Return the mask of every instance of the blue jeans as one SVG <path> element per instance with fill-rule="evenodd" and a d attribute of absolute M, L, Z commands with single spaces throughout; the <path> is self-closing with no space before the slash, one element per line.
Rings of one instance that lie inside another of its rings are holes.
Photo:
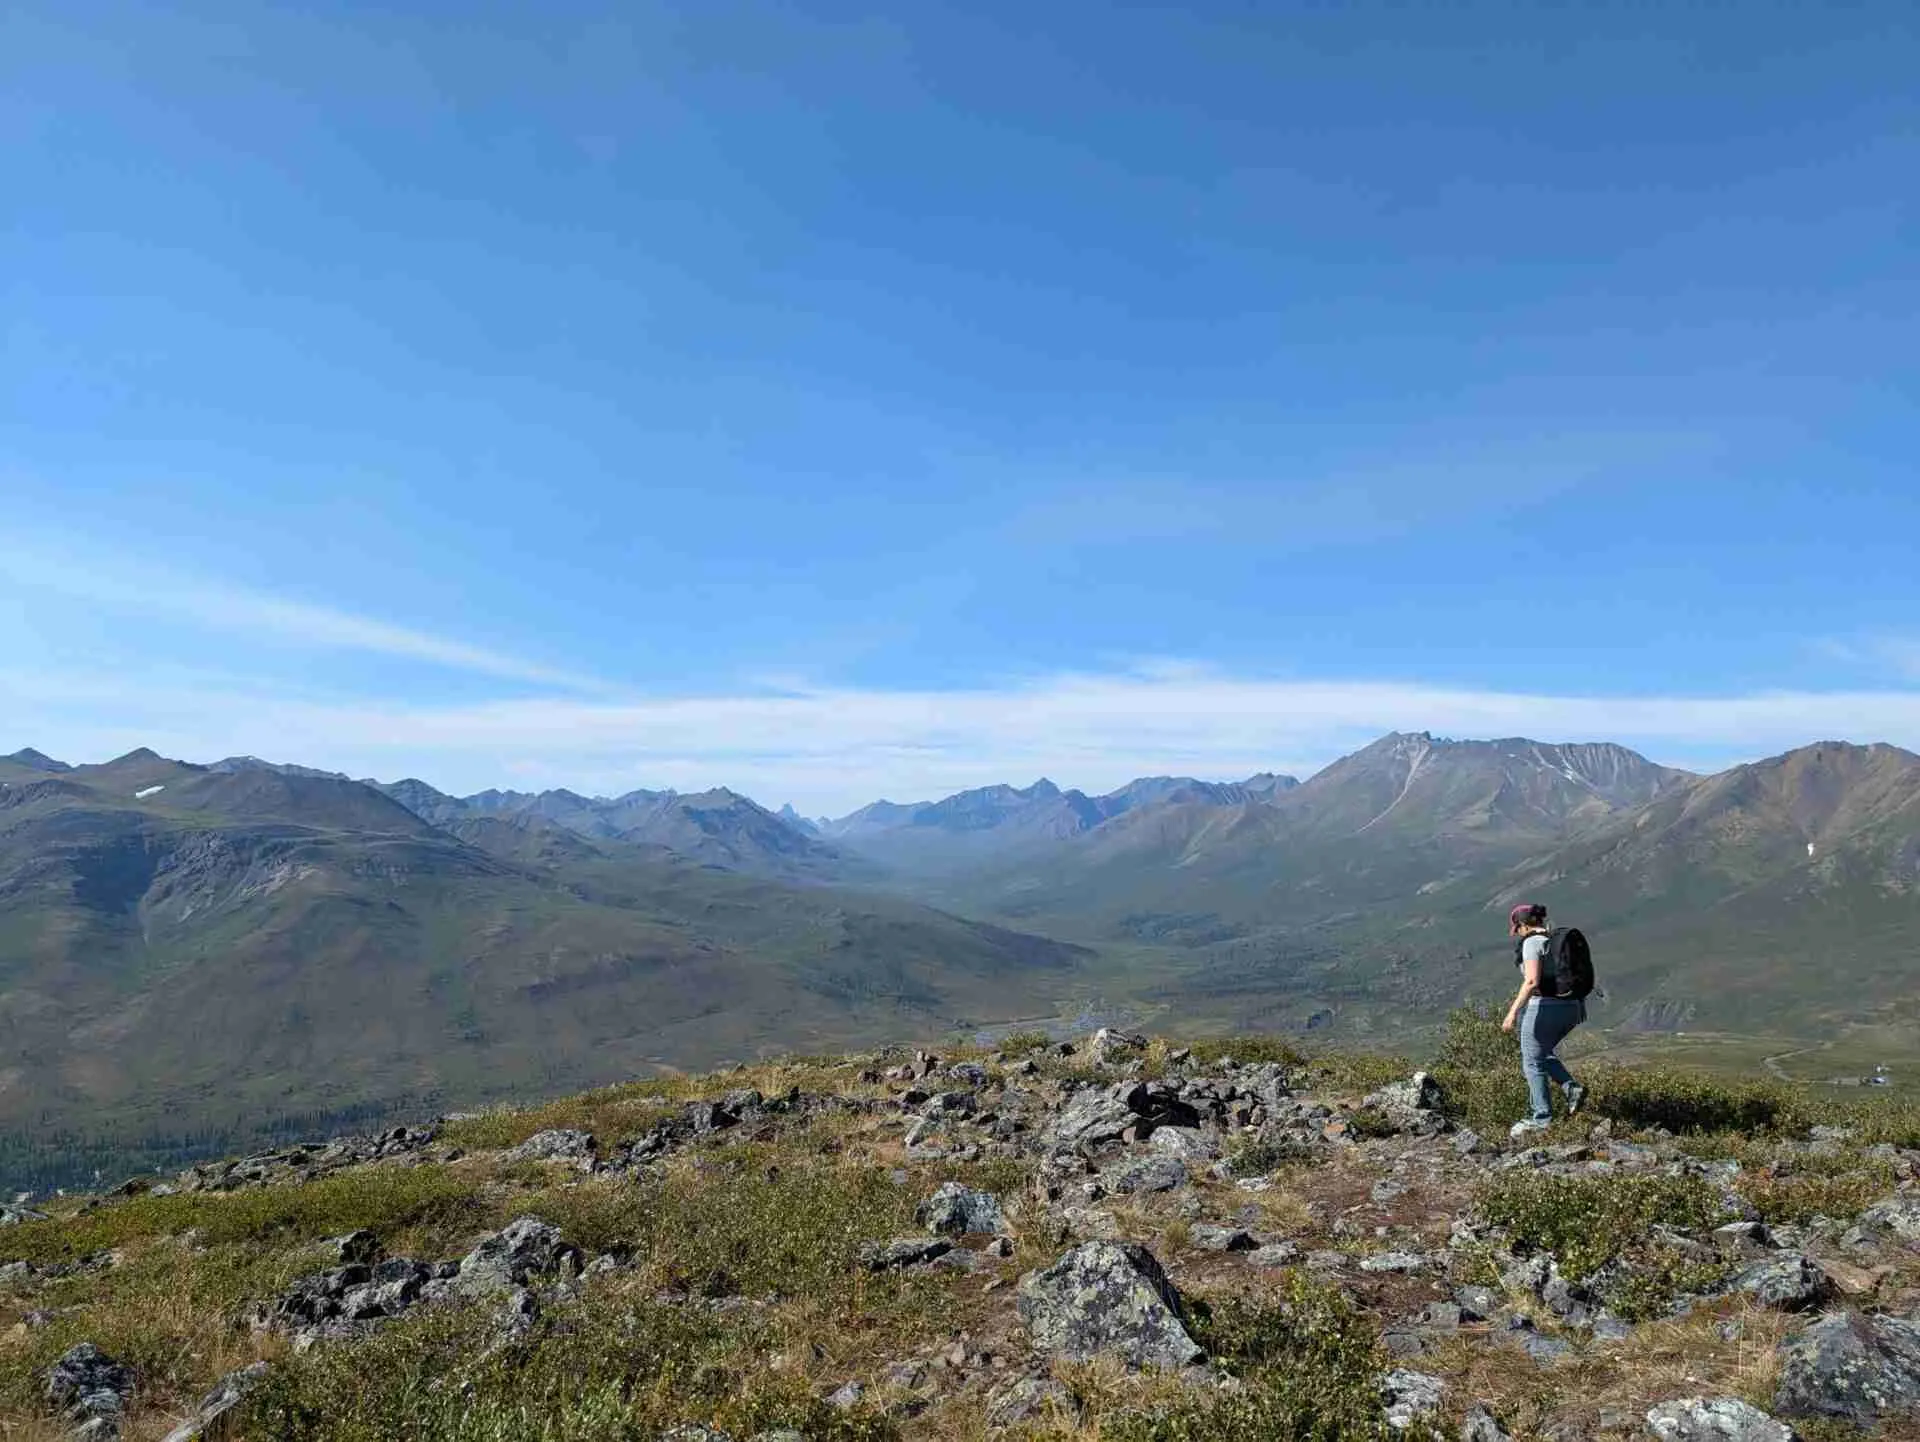
<path fill-rule="evenodd" d="M 1522 1065 L 1528 1086 L 1534 1120 L 1545 1122 L 1552 1119 L 1549 1079 L 1566 1088 L 1574 1080 L 1556 1053 L 1557 1045 L 1586 1018 L 1584 1004 L 1577 999 L 1533 997 L 1526 1005 L 1517 1028 L 1521 1044 Z"/>

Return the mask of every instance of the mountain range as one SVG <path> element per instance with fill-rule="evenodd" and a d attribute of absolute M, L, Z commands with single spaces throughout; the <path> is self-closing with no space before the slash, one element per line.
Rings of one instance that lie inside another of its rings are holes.
<path fill-rule="evenodd" d="M 1920 917 L 1920 757 L 1893 747 L 1824 743 L 1706 777 L 1666 768 L 1621 747 L 1393 734 L 1307 778 L 1146 778 L 1097 797 L 1042 781 L 809 821 L 730 792 L 636 791 L 612 798 L 492 790 L 456 798 L 414 779 L 382 784 L 243 756 L 200 767 L 139 750 L 102 765 L 72 766 L 28 749 L 0 761 L 0 1180 L 94 1159 L 173 1159 L 309 1127 L 789 1049 L 837 1047 L 1115 1006 L 1218 1029 L 1295 1029 L 1390 1042 L 1427 1028 L 1463 997 L 1504 995 L 1514 984 L 1503 914 L 1516 899 L 1542 900 L 1592 933 L 1607 994 L 1593 1020 L 1617 1031 L 1697 1028 L 1818 1039 L 1850 1025 L 1911 1021 L 1912 929 Z"/>

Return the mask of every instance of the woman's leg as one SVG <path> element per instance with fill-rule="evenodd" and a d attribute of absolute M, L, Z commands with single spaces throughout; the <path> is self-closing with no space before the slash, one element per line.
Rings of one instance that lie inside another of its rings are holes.
<path fill-rule="evenodd" d="M 1555 1066 L 1560 1065 L 1550 1049 L 1557 1037 L 1543 1043 L 1541 1037 L 1541 1002 L 1536 999 L 1529 1001 L 1522 1014 L 1518 1029 L 1521 1046 L 1522 1067 L 1529 1091 L 1532 1119 L 1537 1122 L 1550 1122 L 1552 1114 L 1546 1067 L 1549 1061 Z"/>
<path fill-rule="evenodd" d="M 1566 1001 L 1540 1005 L 1533 1028 L 1539 1053 L 1539 1066 L 1546 1076 L 1564 1088 L 1574 1085 L 1574 1079 L 1557 1054 L 1557 1047 L 1580 1021 L 1583 1009 Z"/>

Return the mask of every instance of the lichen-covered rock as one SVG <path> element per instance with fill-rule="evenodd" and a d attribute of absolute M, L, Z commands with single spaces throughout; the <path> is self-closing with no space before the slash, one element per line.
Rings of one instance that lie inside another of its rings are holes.
<path fill-rule="evenodd" d="M 49 1369 L 46 1387 L 47 1401 L 67 1419 L 90 1429 L 86 1435 L 101 1438 L 118 1437 L 118 1424 L 136 1384 L 133 1369 L 111 1358 L 92 1342 L 80 1342 L 68 1350 Z"/>
<path fill-rule="evenodd" d="M 986 1417 L 989 1425 L 998 1428 L 1013 1427 L 1027 1422 L 1044 1420 L 1050 1415 L 1069 1416 L 1075 1409 L 1075 1400 L 1071 1390 L 1051 1377 L 1029 1377 L 1018 1379 L 995 1392 L 988 1399 Z"/>
<path fill-rule="evenodd" d="M 1395 1369 L 1381 1378 L 1380 1387 L 1387 1425 L 1395 1431 L 1406 1431 L 1422 1419 L 1431 1416 L 1439 1410 L 1445 1386 L 1438 1377 L 1404 1369 Z"/>
<path fill-rule="evenodd" d="M 1397 1131 L 1409 1135 L 1430 1136 L 1445 1131 L 1449 1124 L 1441 1111 L 1445 1097 L 1438 1082 L 1426 1071 L 1418 1071 L 1406 1080 L 1383 1087 L 1366 1097 L 1362 1105 L 1383 1117 Z"/>
<path fill-rule="evenodd" d="M 1187 1330 L 1185 1309 L 1180 1297 L 1151 1253 L 1137 1244 L 1097 1241 L 1076 1246 L 1048 1268 L 1027 1274 L 1018 1284 L 1018 1310 L 1037 1352 L 1069 1361 L 1111 1357 L 1133 1367 L 1181 1368 L 1202 1360 L 1205 1354 Z"/>
<path fill-rule="evenodd" d="M 536 1161 L 552 1161 L 591 1162 L 598 1148 L 597 1138 L 587 1132 L 575 1129 L 550 1129 L 536 1133 L 517 1146 L 504 1153 L 503 1160 L 509 1162 Z"/>
<path fill-rule="evenodd" d="M 1797 1431 L 1737 1398 L 1708 1399 L 1696 1397 L 1673 1400 L 1649 1409 L 1645 1418 L 1653 1434 L 1664 1442 L 1799 1442 Z"/>
<path fill-rule="evenodd" d="M 947 1182 L 921 1203 L 916 1212 L 916 1220 L 930 1231 L 947 1235 L 989 1234 L 998 1235 L 1008 1231 L 1007 1221 L 999 1200 L 994 1194 L 969 1188 L 959 1182 Z"/>
<path fill-rule="evenodd" d="M 1920 1415 L 1920 1325 L 1888 1317 L 1839 1312 L 1821 1318 L 1780 1348 L 1781 1369 L 1775 1396 L 1775 1409 L 1789 1416 L 1827 1417 L 1865 1425 L 1887 1418 Z"/>
<path fill-rule="evenodd" d="M 1859 1226 L 1866 1230 L 1908 1242 L 1920 1242 L 1920 1195 L 1899 1195 L 1879 1201 L 1866 1209 L 1859 1217 Z"/>
<path fill-rule="evenodd" d="M 1734 1278 L 1732 1286 L 1735 1291 L 1749 1295 L 1760 1305 L 1780 1311 L 1796 1312 L 1810 1310 L 1823 1304 L 1833 1296 L 1835 1290 L 1832 1279 L 1815 1263 L 1800 1253 L 1783 1253 L 1744 1269 Z"/>
<path fill-rule="evenodd" d="M 952 1243 L 943 1238 L 906 1237 L 883 1243 L 869 1243 L 862 1246 L 858 1255 L 861 1265 L 870 1271 L 879 1272 L 900 1270 L 937 1261 L 953 1250 Z"/>
<path fill-rule="evenodd" d="M 1460 1442 L 1512 1442 L 1511 1436 L 1485 1406 L 1476 1404 L 1467 1414 L 1460 1429 Z"/>

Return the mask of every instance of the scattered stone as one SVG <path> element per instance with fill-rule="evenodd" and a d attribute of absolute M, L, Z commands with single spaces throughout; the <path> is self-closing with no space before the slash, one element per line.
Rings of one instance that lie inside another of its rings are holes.
<path fill-rule="evenodd" d="M 969 1188 L 958 1182 L 947 1182 L 936 1191 L 916 1210 L 916 1220 L 930 1231 L 947 1235 L 989 1234 L 998 1235 L 1008 1232 L 1007 1221 L 998 1198 L 990 1193 Z"/>
<path fill-rule="evenodd" d="M 850 1410 L 858 1406 L 864 1398 L 866 1388 L 856 1380 L 847 1382 L 830 1394 L 824 1399 L 828 1405 L 841 1410 Z"/>
<path fill-rule="evenodd" d="M 1245 1255 L 1249 1265 L 1272 1269 L 1295 1265 L 1300 1261 L 1302 1253 L 1298 1245 L 1288 1240 L 1260 1246 Z"/>
<path fill-rule="evenodd" d="M 1089 1088 L 1076 1093 L 1039 1134 L 1038 1140 L 1044 1150 L 1089 1152 L 1105 1144 L 1118 1142 L 1123 1132 L 1136 1121 L 1136 1115 L 1127 1104 L 1126 1095 L 1130 1089 L 1124 1085 L 1116 1088 Z"/>
<path fill-rule="evenodd" d="M 1646 1421 L 1653 1434 L 1665 1442 L 1798 1442 L 1798 1432 L 1739 1399 L 1724 1398 L 1711 1400 L 1695 1397 L 1661 1403 L 1646 1412 Z"/>
<path fill-rule="evenodd" d="M 1037 1352 L 1076 1362 L 1109 1355 L 1133 1367 L 1181 1368 L 1202 1360 L 1205 1354 L 1188 1332 L 1183 1302 L 1153 1255 L 1140 1245 L 1095 1240 L 1072 1249 L 1050 1267 L 1022 1276 L 1018 1286 L 1018 1310 Z"/>
<path fill-rule="evenodd" d="M 268 1363 L 261 1361 L 229 1373 L 201 1400 L 191 1417 L 166 1435 L 164 1442 L 200 1442 L 218 1422 L 235 1408 L 239 1403 L 268 1374 Z"/>
<path fill-rule="evenodd" d="M 869 1271 L 880 1272 L 901 1270 L 934 1262 L 953 1251 L 953 1244 L 944 1238 L 905 1237 L 884 1243 L 869 1243 L 862 1246 L 858 1255 L 861 1265 Z"/>
<path fill-rule="evenodd" d="M 1434 1376 L 1404 1369 L 1396 1369 L 1383 1376 L 1380 1384 L 1387 1425 L 1396 1432 L 1406 1431 L 1418 1421 L 1439 1411 L 1444 1389 L 1442 1381 Z"/>
<path fill-rule="evenodd" d="M 1135 1057 L 1145 1050 L 1148 1044 L 1147 1037 L 1127 1033 L 1116 1029 L 1103 1027 L 1094 1034 L 1088 1048 L 1089 1059 L 1096 1065 L 1109 1065 Z"/>
<path fill-rule="evenodd" d="M 1781 1311 L 1796 1312 L 1810 1310 L 1825 1303 L 1834 1293 L 1834 1283 L 1818 1265 L 1800 1253 L 1785 1253 L 1745 1269 L 1732 1282 L 1733 1290 L 1749 1295 L 1760 1305 Z"/>
<path fill-rule="evenodd" d="M 1781 1371 L 1775 1397 L 1776 1409 L 1787 1415 L 1831 1418 L 1866 1426 L 1888 1418 L 1920 1414 L 1920 1325 L 1889 1317 L 1850 1313 L 1825 1315 L 1780 1348 Z"/>

